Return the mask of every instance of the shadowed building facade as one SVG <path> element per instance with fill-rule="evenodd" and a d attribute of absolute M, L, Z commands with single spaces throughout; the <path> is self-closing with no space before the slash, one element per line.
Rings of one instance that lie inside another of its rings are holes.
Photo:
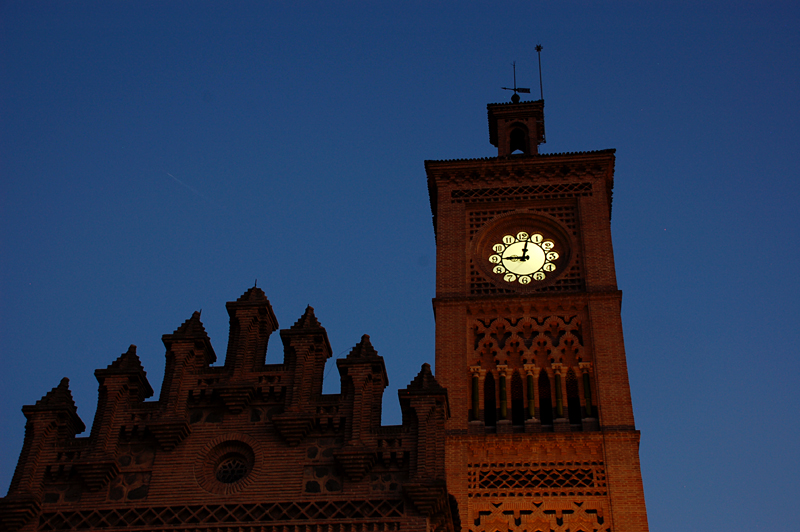
<path fill-rule="evenodd" d="M 648 530 L 620 320 L 621 295 L 616 286 L 610 229 L 614 150 L 539 156 L 538 145 L 544 141 L 543 101 L 512 103 L 488 105 L 490 140 L 499 153 L 493 158 L 425 162 L 437 247 L 435 379 L 427 363 L 399 396 L 403 425 L 381 426 L 382 395 L 388 383 L 384 363 L 365 335 L 346 357 L 336 361 L 342 383 L 340 394 L 322 394 L 323 366 L 332 353 L 326 333 L 310 306 L 291 328 L 280 330 L 284 361 L 266 364 L 267 342 L 279 326 L 265 293 L 255 286 L 229 304 L 230 330 L 225 365 L 213 366 L 217 358 L 197 312 L 164 339 L 166 369 L 158 401 L 145 401 L 154 394 L 133 346 L 107 367 L 94 372 L 99 382 L 98 406 L 89 436 L 77 437 L 84 429 L 65 379 L 34 405 L 22 407 L 27 420 L 22 452 L 6 498 L 0 499 L 0 526 L 8 531 L 118 530 L 246 532 L 384 532 L 405 530 L 439 532 L 595 532 Z"/>
<path fill-rule="evenodd" d="M 75 437 L 84 430 L 65 379 L 36 404 L 22 408 L 27 420 L 23 449 L 7 497 L 0 501 L 2 530 L 36 531 L 75 530 L 311 531 L 340 532 L 412 530 L 455 530 L 444 478 L 444 424 L 448 411 L 446 391 L 436 382 L 427 363 L 407 388 L 399 391 L 403 425 L 381 426 L 382 395 L 388 381 L 383 360 L 365 335 L 345 358 L 337 360 L 342 393 L 322 395 L 323 370 L 331 352 L 326 332 L 310 307 L 291 328 L 279 331 L 285 352 L 282 364 L 264 364 L 268 338 L 279 326 L 264 292 L 255 287 L 227 306 L 231 318 L 228 350 L 224 366 L 211 366 L 217 359 L 197 312 L 164 340 L 167 366 L 159 401 L 144 402 L 153 393 L 133 346 L 106 368 L 94 372 L 99 382 L 98 407 L 89 437 Z"/>

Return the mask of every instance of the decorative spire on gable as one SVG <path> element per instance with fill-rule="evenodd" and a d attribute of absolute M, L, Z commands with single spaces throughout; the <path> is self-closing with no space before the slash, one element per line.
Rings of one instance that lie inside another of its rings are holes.
<path fill-rule="evenodd" d="M 265 294 L 261 289 L 256 286 L 254 286 L 249 289 L 241 296 L 237 300 L 237 302 L 245 302 L 258 303 L 263 302 L 268 300 Z"/>
<path fill-rule="evenodd" d="M 153 390 L 146 377 L 146 373 L 136 352 L 136 346 L 131 344 L 128 350 L 121 355 L 106 368 L 96 370 L 95 375 L 102 386 L 106 378 L 112 376 L 127 376 L 128 384 L 138 391 L 141 400 L 153 396 Z"/>
<path fill-rule="evenodd" d="M 265 360 L 269 338 L 272 333 L 278 329 L 278 323 L 270 303 L 265 294 L 259 287 L 253 286 L 235 301 L 226 303 L 226 307 L 230 318 L 229 338 L 225 363 L 225 367 L 238 372 L 263 366 Z"/>
<path fill-rule="evenodd" d="M 69 387 L 69 379 L 65 377 L 61 379 L 60 383 L 34 404 L 38 407 L 66 406 L 72 409 L 77 410 L 76 406 Z"/>
<path fill-rule="evenodd" d="M 140 371 L 144 373 L 144 369 L 136 352 L 137 347 L 133 344 L 131 344 L 126 352 L 122 354 L 105 369 L 111 370 L 113 369 L 122 372 L 136 372 Z"/>
<path fill-rule="evenodd" d="M 313 307 L 308 305 L 304 313 L 295 323 L 290 329 L 294 330 L 298 329 L 317 328 L 323 328 L 315 315 Z"/>
<path fill-rule="evenodd" d="M 168 351 L 172 349 L 173 344 L 178 343 L 190 343 L 194 345 L 200 344 L 205 354 L 204 358 L 204 362 L 207 366 L 212 364 L 218 359 L 211 344 L 210 339 L 200 319 L 201 311 L 195 311 L 190 318 L 184 322 L 171 334 L 166 334 L 161 337 Z"/>
<path fill-rule="evenodd" d="M 420 393 L 429 394 L 446 393 L 446 389 L 439 384 L 432 373 L 430 365 L 424 362 L 419 373 L 405 389 L 406 393 Z"/>
<path fill-rule="evenodd" d="M 346 359 L 363 358 L 377 358 L 378 356 L 377 352 L 371 344 L 369 335 L 364 334 L 361 339 L 361 340 L 351 351 L 347 356 Z"/>
<path fill-rule="evenodd" d="M 175 330 L 172 335 L 175 338 L 208 339 L 208 336 L 200 319 L 201 311 L 195 311 L 189 319 L 188 319 Z"/>
<path fill-rule="evenodd" d="M 85 425 L 78 415 L 76 406 L 69 388 L 69 379 L 64 377 L 57 386 L 52 389 L 33 405 L 27 405 L 22 408 L 23 413 L 29 419 L 39 413 L 60 411 L 68 413 L 66 419 L 68 428 L 66 433 L 76 434 L 85 431 Z"/>

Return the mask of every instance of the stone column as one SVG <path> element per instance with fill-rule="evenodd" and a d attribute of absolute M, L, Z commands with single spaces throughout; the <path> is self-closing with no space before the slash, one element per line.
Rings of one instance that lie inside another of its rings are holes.
<path fill-rule="evenodd" d="M 596 407 L 593 404 L 592 395 L 591 376 L 592 364 L 587 362 L 580 362 L 578 368 L 583 378 L 578 382 L 581 386 L 586 415 L 582 420 L 583 431 L 594 431 L 599 430 L 598 416 L 596 411 Z"/>
<path fill-rule="evenodd" d="M 539 395 L 538 384 L 538 379 L 541 369 L 534 364 L 523 364 L 523 370 L 525 371 L 526 379 L 527 418 L 525 421 L 525 432 L 541 432 L 541 422 L 536 415 L 538 411 L 537 407 L 537 403 Z"/>
<path fill-rule="evenodd" d="M 509 433 L 513 432 L 512 423 L 508 411 L 508 388 L 507 384 L 508 370 L 508 366 L 504 364 L 497 364 L 498 377 L 499 413 L 499 418 L 497 422 L 497 433 Z"/>
<path fill-rule="evenodd" d="M 564 378 L 566 370 L 563 364 L 559 363 L 552 363 L 553 373 L 554 391 L 556 402 L 556 418 L 553 426 L 555 432 L 569 432 L 571 429 L 569 421 L 565 416 L 565 391 Z"/>
<path fill-rule="evenodd" d="M 486 371 L 479 365 L 476 365 L 468 367 L 471 374 L 471 393 L 472 417 L 469 421 L 469 429 L 470 433 L 483 433 L 485 424 L 481 416 L 482 395 L 483 383 Z"/>

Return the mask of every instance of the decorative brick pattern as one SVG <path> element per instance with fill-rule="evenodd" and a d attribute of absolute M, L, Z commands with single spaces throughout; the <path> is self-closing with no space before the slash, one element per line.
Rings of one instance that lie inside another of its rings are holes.
<path fill-rule="evenodd" d="M 399 519 L 404 516 L 403 500 L 379 500 L 360 500 L 305 502 L 281 502 L 266 504 L 208 504 L 159 507 L 141 507 L 94 509 L 75 511 L 45 512 L 39 519 L 38 531 L 87 530 L 150 530 L 160 528 L 171 530 L 178 528 L 183 530 L 194 525 L 223 525 L 233 523 L 246 523 L 250 526 L 260 524 L 279 523 L 289 527 L 306 523 L 314 525 L 314 521 L 352 521 L 356 519 L 374 520 Z"/>
<path fill-rule="evenodd" d="M 511 496 L 524 497 L 539 497 L 572 495 L 587 496 L 603 496 L 607 495 L 605 470 L 601 461 L 589 462 L 502 463 L 470 464 L 468 472 L 470 497 L 488 496 L 493 497 Z"/>
<path fill-rule="evenodd" d="M 573 499 L 561 503 L 529 501 L 521 502 L 509 502 L 476 504 L 470 516 L 469 531 L 474 532 L 488 532 L 520 530 L 546 532 L 612 532 L 605 517 L 607 512 L 604 505 L 592 500 L 582 499 Z"/>
<path fill-rule="evenodd" d="M 527 200 L 548 200 L 570 198 L 592 195 L 592 183 L 588 182 L 582 183 L 569 183 L 542 185 L 475 189 L 460 189 L 452 191 L 451 196 L 453 202 L 458 203 L 480 201 Z"/>

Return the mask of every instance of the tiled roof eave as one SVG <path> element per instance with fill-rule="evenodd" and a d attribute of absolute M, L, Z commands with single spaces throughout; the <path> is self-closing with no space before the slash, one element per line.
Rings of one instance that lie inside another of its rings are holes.
<path fill-rule="evenodd" d="M 436 160 L 425 160 L 426 168 L 429 164 L 446 163 L 455 163 L 462 162 L 466 163 L 477 162 L 509 162 L 509 163 L 526 161 L 535 162 L 540 160 L 555 159 L 562 157 L 566 157 L 606 155 L 613 155 L 617 149 L 613 149 L 596 150 L 592 151 L 566 152 L 542 154 L 527 156 L 493 157 L 452 159 Z"/>

